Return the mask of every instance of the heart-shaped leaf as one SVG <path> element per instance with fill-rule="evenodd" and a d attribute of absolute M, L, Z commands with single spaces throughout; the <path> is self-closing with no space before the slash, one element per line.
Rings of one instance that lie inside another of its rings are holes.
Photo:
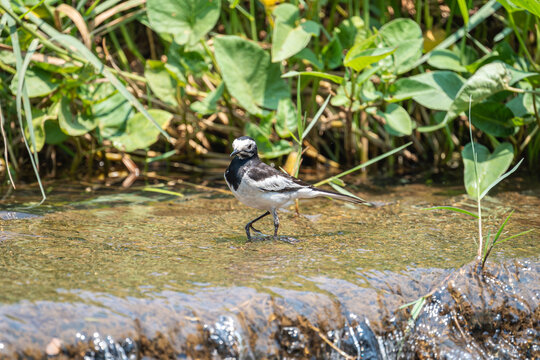
<path fill-rule="evenodd" d="M 128 119 L 124 131 L 115 136 L 111 137 L 114 146 L 120 150 L 128 152 L 148 147 L 157 141 L 160 132 L 153 124 L 146 120 L 143 114 L 139 113 Z M 147 110 L 160 126 L 165 130 L 173 116 L 173 115 L 166 111 L 155 109 Z"/>
<path fill-rule="evenodd" d="M 96 128 L 97 124 L 97 118 L 91 115 L 79 114 L 73 114 L 70 107 L 70 102 L 69 98 L 65 97 L 61 99 L 60 108 L 58 115 L 58 120 L 60 128 L 67 134 L 71 136 L 78 136 L 83 135 Z"/>
<path fill-rule="evenodd" d="M 378 115 L 384 117 L 386 121 L 385 128 L 388 133 L 395 136 L 400 136 L 411 135 L 412 129 L 413 124 L 409 114 L 402 106 L 395 104 L 389 104 L 386 109 L 385 113 L 378 111 Z"/>
<path fill-rule="evenodd" d="M 176 98 L 177 87 L 177 83 L 168 72 L 165 66 L 161 61 L 155 60 L 147 60 L 146 62 L 144 74 L 152 91 L 158 99 L 174 107 L 178 106 Z"/>
<path fill-rule="evenodd" d="M 270 62 L 270 56 L 260 46 L 255 43 L 236 36 L 222 36 L 214 39 L 215 53 L 216 60 L 222 73 L 223 79 L 228 90 L 249 113 L 262 116 L 262 108 L 271 109 L 276 109 L 280 99 L 290 96 L 288 87 L 281 77 L 280 64 Z"/>
<path fill-rule="evenodd" d="M 444 119 L 440 124 L 433 126 L 420 127 L 418 130 L 424 132 L 433 131 L 443 127 L 461 113 L 469 108 L 469 101 L 473 105 L 478 104 L 492 95 L 504 90 L 508 85 L 510 79 L 510 75 L 504 63 L 497 61 L 481 67 L 477 72 L 466 81 L 461 88 L 450 106 Z"/>
<path fill-rule="evenodd" d="M 484 146 L 480 144 L 473 144 L 477 155 L 478 185 L 477 185 L 473 151 L 471 143 L 467 144 L 462 151 L 462 155 L 464 166 L 464 180 L 466 191 L 471 198 L 479 200 L 478 195 L 484 193 L 485 190 L 501 176 L 504 174 L 509 167 L 514 157 L 513 148 L 511 144 L 506 142 L 498 145 L 492 153 Z"/>
<path fill-rule="evenodd" d="M 502 103 L 491 101 L 486 101 L 476 105 L 472 109 L 471 120 L 474 126 L 490 135 L 498 137 L 506 137 L 514 133 L 514 125 L 512 121 L 514 115 L 510 109 Z"/>
<path fill-rule="evenodd" d="M 58 84 L 52 76 L 50 72 L 45 71 L 36 67 L 32 68 L 28 68 L 25 74 L 24 84 L 29 98 L 45 96 L 55 90 L 58 86 Z M 13 94 L 17 94 L 18 73 L 16 73 L 11 82 L 10 89 Z"/>
<path fill-rule="evenodd" d="M 397 48 L 393 56 L 394 61 L 393 66 L 397 74 L 401 74 L 410 70 L 414 67 L 415 63 L 422 55 L 423 43 L 423 37 L 421 29 L 417 23 L 410 19 L 400 18 L 391 21 L 381 27 L 380 34 L 382 36 L 384 45 L 391 48 Z"/>
<path fill-rule="evenodd" d="M 163 33 L 172 34 L 175 40 L 179 44 L 186 44 L 193 45 L 206 35 L 215 25 L 220 15 L 220 0 L 148 0 L 146 4 L 148 18 L 152 29 L 159 33 Z"/>
<path fill-rule="evenodd" d="M 293 27 L 286 23 L 282 22 L 275 22 L 271 52 L 272 56 L 272 62 L 279 62 L 288 58 L 298 53 L 307 46 L 313 34 L 311 29 L 315 23 L 311 21 L 308 21 L 298 26 Z"/>

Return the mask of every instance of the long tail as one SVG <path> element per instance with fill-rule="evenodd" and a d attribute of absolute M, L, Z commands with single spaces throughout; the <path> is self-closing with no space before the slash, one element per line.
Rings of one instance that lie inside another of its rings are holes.
<path fill-rule="evenodd" d="M 314 197 L 325 197 L 323 196 L 330 197 L 336 199 L 353 203 L 369 205 L 367 206 L 373 206 L 373 204 L 369 202 L 358 197 L 354 197 L 347 195 L 318 188 L 314 187 L 311 187 L 313 196 Z"/>

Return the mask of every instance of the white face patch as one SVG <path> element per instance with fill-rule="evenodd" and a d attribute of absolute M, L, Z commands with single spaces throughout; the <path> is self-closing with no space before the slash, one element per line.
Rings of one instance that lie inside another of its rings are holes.
<path fill-rule="evenodd" d="M 234 140 L 232 145 L 234 150 L 237 151 L 247 150 L 248 149 L 250 144 L 252 144 L 256 145 L 254 141 L 250 139 L 238 139 Z"/>

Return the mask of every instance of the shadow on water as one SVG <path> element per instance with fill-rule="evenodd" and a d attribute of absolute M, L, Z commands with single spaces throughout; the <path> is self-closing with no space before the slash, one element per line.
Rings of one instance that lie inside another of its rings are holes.
<path fill-rule="evenodd" d="M 245 242 L 244 224 L 259 213 L 236 202 L 231 196 L 192 193 L 176 199 L 159 194 L 138 192 L 92 196 L 76 189 L 50 197 L 52 205 L 36 214 L 12 207 L 4 209 L 0 229 L 0 358 L 49 356 L 124 359 L 140 357 L 161 358 L 360 358 L 364 359 L 425 358 L 540 358 L 540 306 L 539 191 L 515 191 L 502 193 L 485 201 L 486 225 L 495 228 L 512 207 L 517 209 L 506 229 L 511 234 L 533 228 L 533 232 L 504 244 L 496 253 L 485 272 L 479 274 L 470 263 L 475 253 L 475 222 L 459 214 L 425 211 L 430 205 L 470 205 L 464 196 L 451 193 L 454 189 L 409 185 L 365 197 L 389 203 L 376 209 L 322 200 L 305 201 L 301 205 L 302 216 L 282 212 L 280 233 L 301 240 L 294 244 L 278 241 Z M 399 307 L 435 289 L 414 325 L 408 328 L 410 308 Z M 271 220 L 264 219 L 259 227 L 271 233 Z"/>

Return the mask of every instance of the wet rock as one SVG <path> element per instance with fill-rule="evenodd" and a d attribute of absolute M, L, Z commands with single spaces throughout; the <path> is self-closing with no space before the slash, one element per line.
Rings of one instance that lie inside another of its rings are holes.
<path fill-rule="evenodd" d="M 124 339 L 121 344 L 117 342 L 110 336 L 103 337 L 97 332 L 93 334 L 92 338 L 88 340 L 87 344 L 89 345 L 90 349 L 85 352 L 84 356 L 84 360 L 135 360 L 137 357 L 137 347 L 135 342 L 129 338 Z M 85 335 L 77 332 L 76 338 L 79 343 L 85 343 L 87 339 Z"/>
<path fill-rule="evenodd" d="M 39 217 L 39 215 L 15 211 L 0 211 L 0 219 L 5 220 L 13 220 L 26 219 Z"/>
<path fill-rule="evenodd" d="M 369 321 L 365 318 L 361 318 L 354 314 L 348 314 L 346 326 L 339 330 L 333 330 L 328 332 L 328 337 L 336 347 L 340 349 L 345 353 L 356 358 L 365 359 L 382 360 L 383 356 L 380 349 L 378 340 L 370 326 Z M 341 355 L 334 349 L 329 347 L 330 355 L 331 358 L 340 358 Z"/>
<path fill-rule="evenodd" d="M 203 330 L 206 338 L 207 345 L 211 350 L 213 356 L 218 355 L 222 358 L 229 359 L 234 359 L 238 358 L 243 348 L 242 339 L 240 334 L 236 329 L 235 321 L 230 316 L 220 316 L 217 322 L 213 326 L 205 325 Z"/>
<path fill-rule="evenodd" d="M 297 354 L 301 354 L 305 351 L 306 343 L 305 336 L 298 327 L 294 326 L 284 326 L 281 330 L 278 336 L 278 340 L 281 346 L 289 355 Z"/>
<path fill-rule="evenodd" d="M 401 353 L 401 358 L 416 358 L 475 359 L 479 358 L 496 359 L 509 359 L 540 358 L 540 332 L 540 290 L 529 286 L 537 282 L 538 265 L 525 262 L 512 265 L 492 265 L 480 273 L 473 264 L 467 265 L 455 273 L 427 300 L 414 326 L 406 337 Z"/>

